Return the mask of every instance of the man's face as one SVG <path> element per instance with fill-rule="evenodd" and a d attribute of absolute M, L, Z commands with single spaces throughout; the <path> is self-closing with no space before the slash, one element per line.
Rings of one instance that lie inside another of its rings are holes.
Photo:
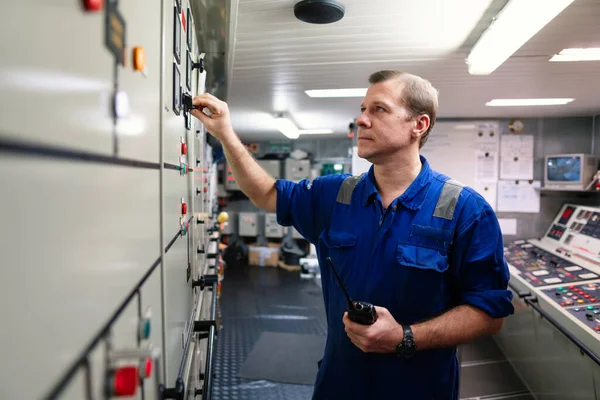
<path fill-rule="evenodd" d="M 402 94 L 403 82 L 397 79 L 392 79 L 374 84 L 369 88 L 361 106 L 361 116 L 357 119 L 358 131 L 358 155 L 374 163 L 381 162 L 387 157 L 411 146 L 418 146 L 418 139 L 413 136 L 414 123 L 405 107 L 400 104 L 399 100 Z"/>

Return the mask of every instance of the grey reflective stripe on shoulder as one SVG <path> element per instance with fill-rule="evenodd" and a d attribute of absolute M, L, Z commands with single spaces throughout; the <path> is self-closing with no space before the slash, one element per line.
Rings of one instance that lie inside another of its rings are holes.
<path fill-rule="evenodd" d="M 449 220 L 453 220 L 454 213 L 459 197 L 464 185 L 452 179 L 445 182 L 441 193 L 436 206 L 433 216 L 443 218 Z"/>
<path fill-rule="evenodd" d="M 355 188 L 358 183 L 365 174 L 362 174 L 358 176 L 351 176 L 345 179 L 342 184 L 338 192 L 336 201 L 340 203 L 349 205 L 351 201 L 352 195 Z"/>

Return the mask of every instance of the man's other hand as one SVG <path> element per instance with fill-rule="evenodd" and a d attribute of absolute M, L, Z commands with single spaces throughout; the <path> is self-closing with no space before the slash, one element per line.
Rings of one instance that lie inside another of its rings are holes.
<path fill-rule="evenodd" d="M 386 308 L 376 306 L 375 308 L 378 315 L 377 321 L 371 325 L 361 325 L 350 320 L 347 311 L 343 317 L 343 322 L 345 326 L 345 330 L 352 343 L 366 353 L 394 353 L 398 344 L 402 342 L 403 338 L 403 330 Z"/>

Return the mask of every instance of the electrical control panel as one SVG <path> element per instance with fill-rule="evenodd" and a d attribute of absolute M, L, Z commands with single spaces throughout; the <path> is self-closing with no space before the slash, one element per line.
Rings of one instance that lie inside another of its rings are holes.
<path fill-rule="evenodd" d="M 284 230 L 283 226 L 279 225 L 277 222 L 277 218 L 276 213 L 265 213 L 265 237 L 270 238 L 282 238 L 284 234 Z"/>
<path fill-rule="evenodd" d="M 311 173 L 311 167 L 310 160 L 297 160 L 289 158 L 285 160 L 285 179 L 295 182 L 299 182 L 304 179 L 310 179 Z"/>
<path fill-rule="evenodd" d="M 506 244 L 505 255 L 511 274 L 511 286 L 523 296 L 534 296 L 542 310 L 546 312 L 582 343 L 589 347 L 590 351 L 600 356 L 600 288 L 600 232 L 596 233 L 600 223 L 600 208 L 573 204 L 564 204 L 550 224 L 544 235 L 540 238 L 514 241 Z"/>
<path fill-rule="evenodd" d="M 3 230 L 2 253 L 7 268 L 0 268 L 0 282 L 11 282 L 1 288 L 0 307 L 3 323 L 1 346 L 2 398 L 84 400 L 112 398 L 158 399 L 186 398 L 202 387 L 201 374 L 213 376 L 206 352 L 214 348 L 217 293 L 223 279 L 216 197 L 217 172 L 202 124 L 191 116 L 185 99 L 206 92 L 207 73 L 194 62 L 203 58 L 197 40 L 209 33 L 201 31 L 195 17 L 207 19 L 203 13 L 194 14 L 191 0 L 162 1 L 149 6 L 145 0 L 67 2 L 58 7 L 52 2 L 22 0 L 4 8 L 0 16 L 1 25 L 15 27 L 13 34 L 0 37 L 5 52 L 1 104 L 2 133 L 0 137 L 0 184 L 4 190 L 0 218 Z M 34 98 L 43 105 L 33 118 L 23 105 Z M 25 16 L 35 31 L 13 25 Z M 191 379 L 192 359 L 199 368 Z M 32 234 L 44 240 L 23 241 Z M 181 379 L 187 393 L 179 392 Z M 69 29 L 57 29 L 68 21 Z M 42 341 L 39 327 L 45 327 Z M 23 356 L 34 353 L 34 360 Z"/>
<path fill-rule="evenodd" d="M 240 189 L 235 178 L 232 171 L 227 162 L 224 165 L 224 185 L 226 190 L 231 191 L 239 191 Z"/>
<path fill-rule="evenodd" d="M 259 231 L 258 222 L 258 212 L 240 212 L 238 215 L 238 235 L 242 237 L 254 237 L 258 236 Z"/>
<path fill-rule="evenodd" d="M 570 259 L 571 255 L 565 254 L 564 258 L 560 255 L 556 255 L 524 241 L 518 241 L 508 245 L 505 254 L 506 260 L 515 268 L 521 272 L 521 277 L 534 286 L 543 286 L 562 283 L 572 283 L 600 278 L 599 275 L 582 266 L 578 265 Z"/>

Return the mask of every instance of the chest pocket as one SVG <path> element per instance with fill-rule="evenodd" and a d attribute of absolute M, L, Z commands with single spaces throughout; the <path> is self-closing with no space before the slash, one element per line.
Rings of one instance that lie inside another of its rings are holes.
<path fill-rule="evenodd" d="M 329 251 L 329 255 L 332 259 L 332 261 L 336 267 L 341 266 L 351 266 L 355 255 L 354 252 L 357 242 L 357 235 L 351 232 L 341 231 L 329 228 L 331 229 L 323 231 L 320 238 Z"/>
<path fill-rule="evenodd" d="M 446 287 L 444 276 L 449 266 L 447 253 L 443 250 L 403 243 L 399 243 L 396 250 L 397 272 L 401 288 L 398 295 L 399 307 L 422 317 L 430 317 L 445 307 Z"/>

